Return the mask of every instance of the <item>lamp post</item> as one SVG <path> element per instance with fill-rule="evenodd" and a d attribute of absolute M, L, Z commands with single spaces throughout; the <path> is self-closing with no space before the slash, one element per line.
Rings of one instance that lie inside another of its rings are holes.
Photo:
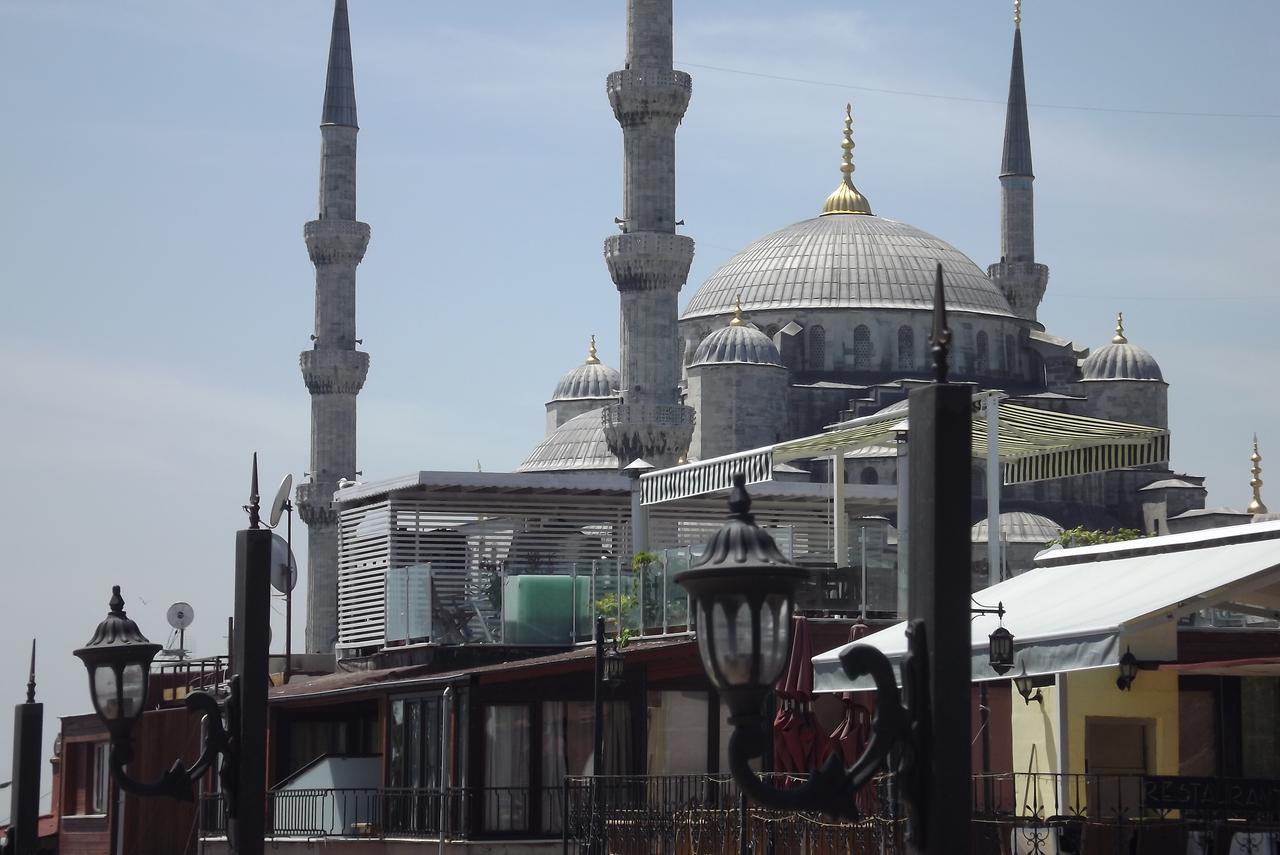
<path fill-rule="evenodd" d="M 25 703 L 16 705 L 14 711 L 14 737 L 12 759 L 11 793 L 8 847 L 5 852 L 19 855 L 36 855 L 39 847 L 39 811 L 41 772 L 40 765 L 43 719 L 43 705 L 35 701 L 35 662 L 36 644 L 33 638 L 29 677 Z"/>
<path fill-rule="evenodd" d="M 598 615 L 595 624 L 595 664 L 593 686 L 594 709 L 593 724 L 592 843 L 591 851 L 600 851 L 599 847 L 603 845 L 604 818 L 601 792 L 602 782 L 598 780 L 605 771 L 603 726 L 604 712 L 604 693 L 606 689 L 614 690 L 623 684 L 624 658 L 619 648 L 616 636 L 611 642 L 606 640 L 604 615 Z M 619 627 L 621 611 L 619 606 Z"/>
<path fill-rule="evenodd" d="M 936 271 L 932 349 L 935 383 L 910 392 L 909 556 L 908 647 L 901 665 L 902 696 L 891 664 L 882 652 L 868 645 L 852 644 L 841 656 L 841 666 L 850 680 L 870 676 L 878 692 L 871 736 L 864 754 L 846 769 L 837 755 L 796 789 L 780 790 L 763 781 L 750 767 L 750 759 L 764 755 L 772 740 L 761 708 L 789 652 L 794 594 L 806 571 L 784 559 L 767 533 L 753 523 L 743 475 L 736 472 L 729 502 L 732 519 L 712 537 L 701 562 L 676 576 L 696 604 L 699 652 L 710 681 L 726 699 L 731 711 L 730 768 L 740 787 L 755 801 L 781 810 L 818 810 L 837 817 L 855 813 L 853 794 L 890 760 L 908 809 L 909 852 L 966 855 L 970 850 L 970 628 L 965 600 L 969 595 L 969 531 L 971 424 L 969 387 L 946 383 L 950 332 L 946 320 L 941 264 Z"/>
<path fill-rule="evenodd" d="M 234 660 L 241 672 L 231 677 L 224 709 L 207 691 L 190 692 L 183 700 L 188 710 L 203 713 L 202 748 L 199 758 L 188 768 L 178 759 L 157 781 L 143 782 L 132 778 L 126 770 L 133 757 L 133 730 L 147 703 L 151 663 L 161 646 L 149 641 L 125 611 L 120 586 L 113 586 L 109 612 L 85 646 L 73 652 L 86 666 L 94 710 L 110 734 L 110 770 L 120 789 L 139 796 L 166 796 L 184 801 L 194 800 L 193 784 L 221 757 L 219 775 L 229 820 L 228 837 L 231 851 L 237 855 L 263 855 L 265 833 L 265 775 L 270 595 L 269 591 L 271 532 L 260 527 L 256 453 L 253 462 L 248 528 L 237 532 Z"/>

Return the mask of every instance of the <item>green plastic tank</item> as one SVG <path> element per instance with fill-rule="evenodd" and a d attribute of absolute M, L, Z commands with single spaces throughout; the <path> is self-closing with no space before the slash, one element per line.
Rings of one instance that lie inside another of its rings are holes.
<path fill-rule="evenodd" d="M 591 576 L 539 575 L 518 575 L 506 577 L 503 588 L 503 618 L 504 640 L 506 644 L 555 645 L 572 644 L 575 625 L 574 615 L 576 610 L 576 628 L 579 639 L 588 639 L 592 636 Z"/>

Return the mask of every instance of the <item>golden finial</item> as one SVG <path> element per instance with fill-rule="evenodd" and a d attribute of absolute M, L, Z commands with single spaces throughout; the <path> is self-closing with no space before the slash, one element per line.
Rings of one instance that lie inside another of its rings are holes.
<path fill-rule="evenodd" d="M 1117 314 L 1115 333 L 1112 340 L 1112 344 L 1127 344 L 1128 341 L 1124 333 L 1123 318 L 1123 312 Z"/>
<path fill-rule="evenodd" d="M 1250 485 L 1253 493 L 1252 499 L 1246 510 L 1251 514 L 1265 514 L 1269 511 L 1261 499 L 1260 490 L 1263 482 L 1260 476 L 1261 471 L 1260 462 L 1262 458 L 1258 449 L 1258 441 L 1255 433 L 1253 440 L 1253 451 L 1250 459 L 1252 464 Z"/>
<path fill-rule="evenodd" d="M 588 355 L 585 364 L 592 365 L 600 363 L 597 352 L 596 341 L 596 337 L 591 334 Z"/>
<path fill-rule="evenodd" d="M 745 324 L 743 317 L 740 296 L 735 298 L 735 306 L 734 315 L 730 322 L 730 326 L 741 326 Z"/>
<path fill-rule="evenodd" d="M 1021 0 L 1014 0 L 1014 18 L 1015 28 L 1020 28 L 1021 18 Z"/>
<path fill-rule="evenodd" d="M 842 183 L 827 197 L 822 210 L 822 215 L 835 214 L 872 214 L 869 203 L 853 184 L 852 174 L 855 170 L 852 153 L 855 146 L 853 141 L 851 105 L 847 103 L 842 146 L 843 156 L 840 170 L 842 174 Z"/>

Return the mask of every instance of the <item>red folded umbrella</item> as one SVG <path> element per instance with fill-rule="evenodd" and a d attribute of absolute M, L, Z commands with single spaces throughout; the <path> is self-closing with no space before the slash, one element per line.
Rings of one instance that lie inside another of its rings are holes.
<path fill-rule="evenodd" d="M 844 717 L 830 736 L 835 749 L 839 752 L 846 767 L 851 766 L 864 752 L 871 736 L 871 705 L 874 696 L 867 693 L 845 692 L 842 697 L 844 708 Z M 865 816 L 875 811 L 875 793 L 869 785 L 859 790 L 855 797 L 857 808 Z M 851 627 L 849 641 L 856 641 L 870 632 L 865 624 L 858 623 Z M 866 700 L 865 705 L 856 699 L 861 694 Z"/>

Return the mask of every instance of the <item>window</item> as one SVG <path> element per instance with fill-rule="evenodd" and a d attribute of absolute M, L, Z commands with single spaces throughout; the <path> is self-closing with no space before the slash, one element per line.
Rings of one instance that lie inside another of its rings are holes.
<path fill-rule="evenodd" d="M 898 326 L 897 331 L 897 367 L 909 371 L 915 371 L 915 330 L 907 326 Z"/>
<path fill-rule="evenodd" d="M 526 705 L 495 705 L 486 706 L 484 718 L 486 758 L 482 796 L 483 826 L 486 831 L 523 831 L 529 827 L 530 747 L 530 708 Z"/>
<path fill-rule="evenodd" d="M 808 369 L 818 371 L 823 370 L 825 366 L 825 329 L 819 325 L 815 325 L 806 331 L 808 350 Z"/>
<path fill-rule="evenodd" d="M 872 350 L 872 343 L 869 328 L 865 325 L 858 325 L 854 332 L 854 370 L 869 370 L 871 366 Z"/>
<path fill-rule="evenodd" d="M 978 331 L 976 338 L 975 369 L 978 374 L 987 374 L 989 365 L 988 351 L 989 347 L 988 337 L 986 331 Z"/>
<path fill-rule="evenodd" d="M 867 466 L 862 469 L 860 476 L 860 483 L 866 485 L 875 485 L 879 483 L 878 472 L 872 466 Z"/>
<path fill-rule="evenodd" d="M 92 814 L 106 814 L 109 798 L 110 789 L 109 742 L 92 744 L 89 767 L 90 779 L 90 789 L 88 803 L 88 812 Z"/>
<path fill-rule="evenodd" d="M 703 691 L 649 691 L 647 703 L 648 726 L 647 757 L 647 770 L 649 775 L 667 775 L 700 774 L 707 772 L 708 748 L 708 694 Z"/>
<path fill-rule="evenodd" d="M 1016 371 L 1016 366 L 1014 344 L 1014 337 L 1011 335 L 1006 335 L 1004 339 L 1005 361 L 1005 370 L 1012 373 Z"/>
<path fill-rule="evenodd" d="M 542 789 L 541 828 L 545 831 L 560 831 L 563 812 L 563 781 L 565 776 L 590 776 L 593 772 L 593 703 L 584 701 L 547 701 L 542 703 L 542 764 L 541 779 Z"/>
<path fill-rule="evenodd" d="M 401 831 L 430 831 L 437 827 L 440 808 L 435 796 L 441 789 L 441 746 L 443 701 L 440 695 L 393 699 L 390 704 L 388 726 L 388 785 L 394 790 L 409 790 L 388 800 L 388 828 Z"/>

